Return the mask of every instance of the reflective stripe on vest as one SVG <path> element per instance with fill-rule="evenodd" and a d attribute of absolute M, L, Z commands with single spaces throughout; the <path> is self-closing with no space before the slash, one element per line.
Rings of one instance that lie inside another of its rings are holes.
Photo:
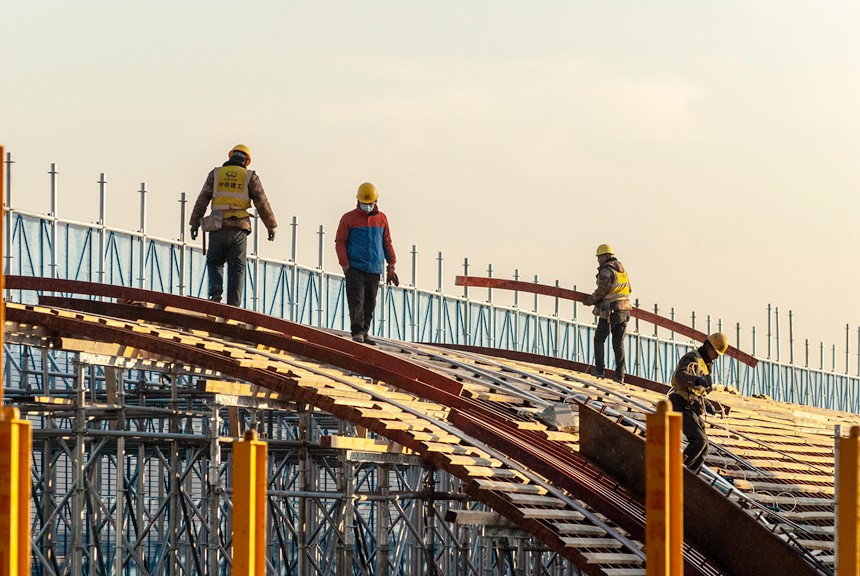
<path fill-rule="evenodd" d="M 248 189 L 248 185 L 253 175 L 253 171 L 237 166 L 222 166 L 215 169 L 212 202 L 212 209 L 222 211 L 225 218 L 234 217 L 245 218 L 250 216 L 247 210 L 251 205 Z"/>
<path fill-rule="evenodd" d="M 630 288 L 628 274 L 624 271 L 613 270 L 615 273 L 615 282 L 609 292 L 603 299 L 607 301 L 614 301 L 628 298 L 630 293 Z"/>

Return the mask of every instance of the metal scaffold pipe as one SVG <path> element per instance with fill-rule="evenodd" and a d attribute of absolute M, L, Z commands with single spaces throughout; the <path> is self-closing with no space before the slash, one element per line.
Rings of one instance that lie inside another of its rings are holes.
<path fill-rule="evenodd" d="M 140 226 L 139 230 L 140 234 L 139 271 L 139 288 L 146 288 L 146 216 L 147 200 L 146 202 L 147 191 L 145 182 L 141 182 L 139 191 L 140 195 Z"/>

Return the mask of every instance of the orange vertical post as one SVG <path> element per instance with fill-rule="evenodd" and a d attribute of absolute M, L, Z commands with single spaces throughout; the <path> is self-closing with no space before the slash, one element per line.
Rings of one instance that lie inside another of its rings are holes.
<path fill-rule="evenodd" d="M 646 576 L 683 576 L 682 544 L 683 540 L 683 468 L 681 454 L 681 414 L 672 411 L 671 404 L 665 400 L 658 403 L 656 412 L 647 416 L 646 427 Z"/>
<path fill-rule="evenodd" d="M 265 576 L 267 465 L 267 443 L 258 440 L 256 430 L 246 430 L 243 440 L 235 442 L 233 446 L 233 499 L 232 522 L 232 576 Z"/>
<path fill-rule="evenodd" d="M 18 408 L 3 406 L 3 380 L 5 359 L 3 353 L 5 318 L 5 252 L 7 247 L 3 246 L 5 221 L 5 165 L 2 160 L 4 156 L 3 146 L 0 146 L 0 267 L 0 342 L 0 574 L 14 576 L 28 576 L 30 572 L 30 507 L 30 489 L 29 466 L 31 446 L 31 431 L 29 422 L 20 419 Z"/>
<path fill-rule="evenodd" d="M 837 495 L 838 510 L 837 517 L 837 574 L 860 574 L 860 487 L 860 440 L 860 426 L 852 426 L 848 437 L 839 438 L 838 490 Z"/>

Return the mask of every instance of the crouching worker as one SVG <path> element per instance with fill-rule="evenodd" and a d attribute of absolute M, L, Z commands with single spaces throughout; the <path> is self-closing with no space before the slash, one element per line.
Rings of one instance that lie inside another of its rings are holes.
<path fill-rule="evenodd" d="M 707 394 L 711 392 L 713 384 L 712 377 L 712 363 L 728 349 L 728 339 L 724 333 L 714 333 L 709 336 L 701 347 L 686 354 L 681 358 L 674 372 L 668 397 L 675 411 L 682 413 L 682 429 L 689 443 L 683 453 L 684 465 L 697 474 L 704 462 L 708 452 L 709 443 L 704 424 L 704 413 L 715 414 L 715 408 L 706 401 Z"/>

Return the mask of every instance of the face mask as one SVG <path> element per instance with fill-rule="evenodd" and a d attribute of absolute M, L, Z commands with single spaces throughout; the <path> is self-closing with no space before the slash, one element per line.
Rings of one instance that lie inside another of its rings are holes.
<path fill-rule="evenodd" d="M 362 210 L 366 213 L 370 213 L 374 208 L 376 204 L 366 204 L 360 203 L 359 205 L 361 209 Z"/>

